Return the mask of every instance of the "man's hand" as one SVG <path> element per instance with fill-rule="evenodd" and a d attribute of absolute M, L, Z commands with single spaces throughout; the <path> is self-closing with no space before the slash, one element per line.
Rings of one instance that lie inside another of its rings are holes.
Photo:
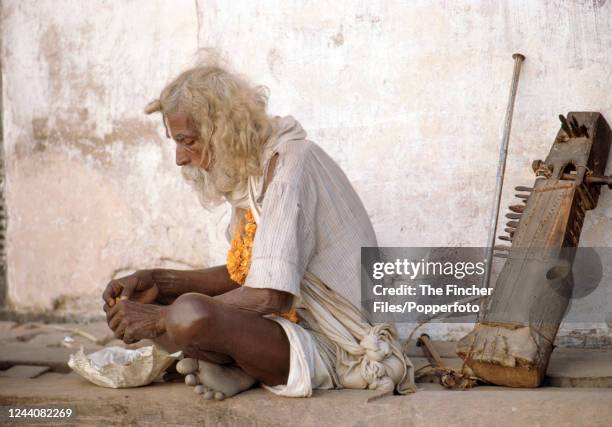
<path fill-rule="evenodd" d="M 164 308 L 161 306 L 150 304 L 144 304 L 128 300 L 120 300 L 114 306 L 104 305 L 104 310 L 107 316 L 107 322 L 111 330 L 113 330 L 115 337 L 122 340 L 127 344 L 133 343 L 146 338 L 152 339 L 165 333 Z"/>
<path fill-rule="evenodd" d="M 107 285 L 103 295 L 104 302 L 110 307 L 114 306 L 117 298 L 123 299 L 127 299 L 145 304 L 149 304 L 154 302 L 159 294 L 159 289 L 153 279 L 152 270 L 140 270 L 130 275 L 110 281 Z"/>

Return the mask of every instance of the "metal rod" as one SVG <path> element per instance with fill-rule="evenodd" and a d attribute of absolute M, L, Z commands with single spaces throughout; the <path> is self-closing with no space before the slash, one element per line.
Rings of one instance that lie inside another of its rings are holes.
<path fill-rule="evenodd" d="M 505 115 L 504 128 L 499 155 L 499 161 L 496 178 L 495 197 L 491 213 L 489 235 L 487 245 L 487 263 L 485 273 L 482 284 L 483 287 L 488 287 L 490 281 L 493 253 L 494 248 L 503 185 L 508 149 L 514 106 L 517 90 L 519 77 L 522 63 L 525 59 L 524 55 L 515 52 L 512 56 L 514 63 L 513 73 L 506 113 Z"/>

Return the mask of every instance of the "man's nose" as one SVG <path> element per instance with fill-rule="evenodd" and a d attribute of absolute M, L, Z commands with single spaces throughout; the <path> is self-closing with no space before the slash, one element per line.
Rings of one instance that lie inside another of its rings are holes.
<path fill-rule="evenodd" d="M 177 145 L 176 150 L 176 163 L 179 167 L 180 166 L 188 165 L 191 161 L 189 156 L 185 148 L 180 146 L 181 145 Z"/>

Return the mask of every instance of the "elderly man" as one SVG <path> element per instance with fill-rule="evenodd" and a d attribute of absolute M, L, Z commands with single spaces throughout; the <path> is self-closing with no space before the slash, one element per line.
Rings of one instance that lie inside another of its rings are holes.
<path fill-rule="evenodd" d="M 219 67 L 208 64 L 188 70 L 173 80 L 147 108 L 146 113 L 161 112 L 167 135 L 176 143 L 176 163 L 195 189 L 204 207 L 228 201 L 233 209 L 227 236 L 231 242 L 226 265 L 193 271 L 146 269 L 108 283 L 103 296 L 109 327 L 127 344 L 147 337 L 169 350 L 182 350 L 186 356 L 176 367 L 204 398 L 224 399 L 259 383 L 276 395 L 310 397 L 313 388 L 365 388 L 404 393 L 414 390 L 412 364 L 402 353 L 395 330 L 390 325 L 365 323 L 358 308 L 360 292 L 360 247 L 377 245 L 374 231 L 361 201 L 341 169 L 319 146 L 308 140 L 300 124 L 291 117 L 271 117 L 266 113 L 267 98 L 264 90 Z"/>

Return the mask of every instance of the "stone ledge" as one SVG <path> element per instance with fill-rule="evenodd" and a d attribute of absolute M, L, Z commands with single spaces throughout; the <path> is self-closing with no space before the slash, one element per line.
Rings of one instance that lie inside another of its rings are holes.
<path fill-rule="evenodd" d="M 157 384 L 141 388 L 113 390 L 95 386 L 74 374 L 48 373 L 36 379 L 22 380 L 0 377 L 0 405 L 67 404 L 76 407 L 78 424 L 129 425 L 204 425 L 245 426 L 297 425 L 318 427 L 343 425 L 428 426 L 468 425 L 472 427 L 488 426 L 494 423 L 497 427 L 519 425 L 537 425 L 558 427 L 579 425 L 608 426 L 612 415 L 612 390 L 592 389 L 509 389 L 498 387 L 480 387 L 467 391 L 450 391 L 433 384 L 419 384 L 420 392 L 406 396 L 388 396 L 366 404 L 366 400 L 375 392 L 355 390 L 317 391 L 311 399 L 281 398 L 261 389 L 254 389 L 222 402 L 205 401 L 181 383 Z"/>

